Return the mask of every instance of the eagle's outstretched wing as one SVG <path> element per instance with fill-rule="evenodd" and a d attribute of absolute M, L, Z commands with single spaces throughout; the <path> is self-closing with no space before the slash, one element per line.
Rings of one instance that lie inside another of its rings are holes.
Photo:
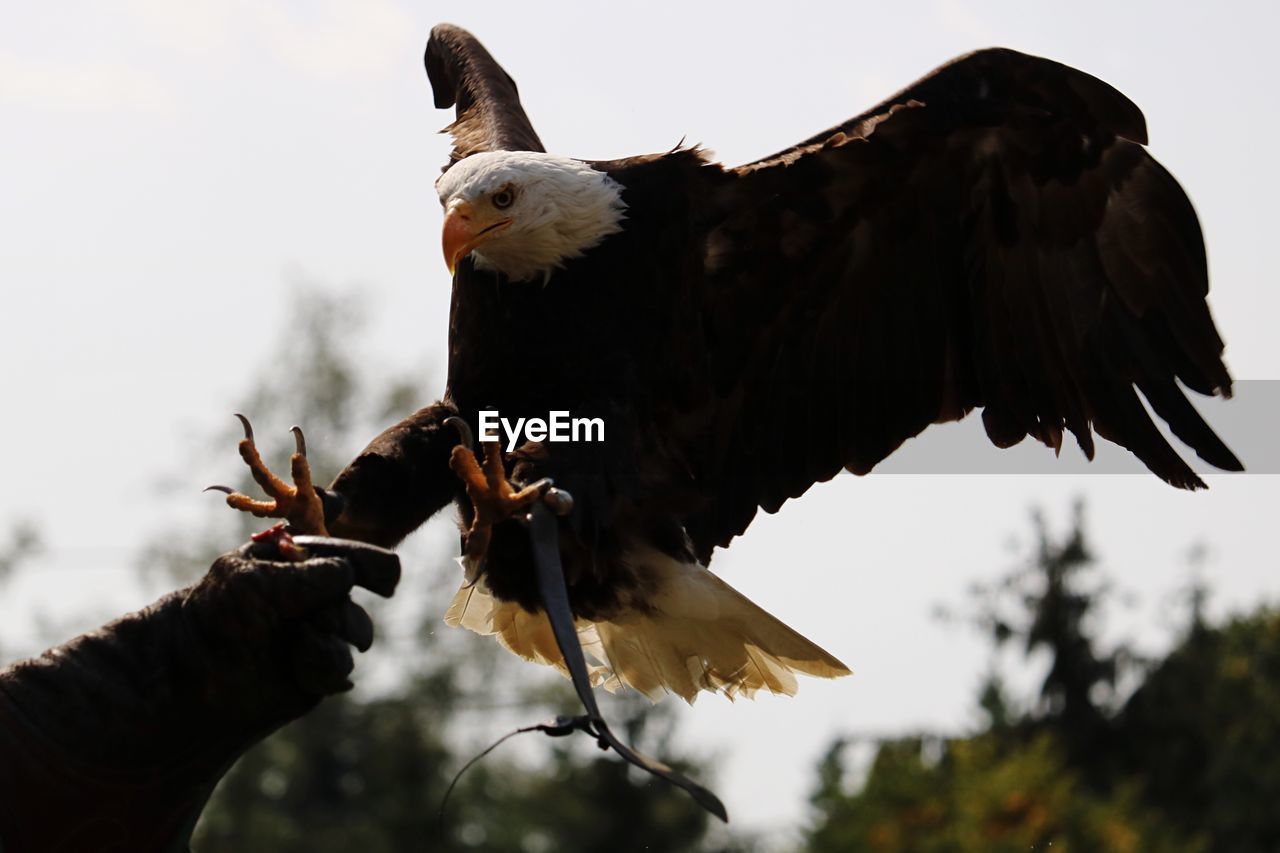
<path fill-rule="evenodd" d="M 702 461 L 696 477 L 707 499 L 687 524 L 701 554 L 743 532 L 759 506 L 771 511 L 843 469 L 863 474 L 931 423 L 957 419 L 979 406 L 990 440 L 1003 448 L 1030 435 L 1057 449 L 1067 430 L 1091 458 L 1094 432 L 1129 449 L 1162 479 L 1185 489 L 1204 485 L 1158 431 L 1137 393 L 1204 461 L 1231 471 L 1243 466 L 1191 407 L 1181 387 L 1229 396 L 1231 383 L 1205 299 L 1208 287 L 1204 247 L 1196 214 L 1177 182 L 1146 152 L 1144 117 L 1128 99 L 1098 79 L 1057 63 L 997 48 L 962 56 L 862 116 L 777 155 L 731 171 L 713 184 L 694 305 L 703 339 L 692 344 L 690 363 L 705 369 L 707 410 L 685 456 Z"/>
<path fill-rule="evenodd" d="M 425 64 L 437 108 L 456 107 L 456 120 L 446 129 L 454 139 L 449 166 L 470 155 L 481 152 L 504 150 L 546 151 L 522 108 L 515 83 L 475 37 L 465 30 L 450 24 L 439 24 L 432 29 L 425 53 Z"/>

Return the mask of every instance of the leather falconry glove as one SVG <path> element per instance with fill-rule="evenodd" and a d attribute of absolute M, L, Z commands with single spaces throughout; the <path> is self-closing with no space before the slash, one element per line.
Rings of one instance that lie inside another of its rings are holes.
<path fill-rule="evenodd" d="M 200 582 L 36 657 L 0 671 L 0 851 L 10 853 L 183 851 L 211 790 L 242 752 L 281 726 L 309 711 L 326 695 L 351 689 L 352 645 L 364 652 L 373 640 L 371 618 L 348 597 L 354 585 L 389 597 L 399 580 L 399 559 L 389 550 L 346 540 L 289 536 L 277 530 L 217 559 Z"/>

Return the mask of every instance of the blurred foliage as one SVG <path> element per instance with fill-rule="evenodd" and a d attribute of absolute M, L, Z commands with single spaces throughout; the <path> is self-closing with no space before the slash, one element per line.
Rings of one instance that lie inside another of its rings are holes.
<path fill-rule="evenodd" d="M 40 553 L 43 547 L 43 542 L 39 529 L 33 521 L 20 520 L 11 524 L 7 537 L 8 541 L 0 545 L 0 584 L 5 583 L 20 565 Z"/>
<path fill-rule="evenodd" d="M 10 579 L 34 557 L 38 556 L 44 548 L 44 543 L 38 526 L 31 520 L 18 520 L 10 524 L 6 542 L 0 543 L 0 591 Z M 7 654 L 0 649 L 0 662 L 7 660 Z"/>
<path fill-rule="evenodd" d="M 1053 736 L 1045 732 L 1026 742 L 1009 743 L 990 734 L 930 745 L 925 738 L 905 738 L 880 745 L 864 787 L 854 796 L 844 793 L 838 782 L 843 776 L 839 744 L 824 758 L 823 783 L 813 798 L 823 819 L 808 839 L 811 851 L 919 851 L 923 853 L 1048 850 L 1061 851 L 1200 851 L 1203 846 L 1165 828 L 1155 812 L 1145 807 L 1132 784 L 1103 794 L 1092 789 L 1066 761 Z"/>
<path fill-rule="evenodd" d="M 649 777 L 633 775 L 615 755 L 599 753 L 586 739 L 569 744 L 532 733 L 524 745 L 539 756 L 535 764 L 517 763 L 506 754 L 492 754 L 462 776 L 441 819 L 440 803 L 452 776 L 478 747 L 461 748 L 458 732 L 476 712 L 451 681 L 452 669 L 464 663 L 456 657 L 432 674 L 389 696 L 363 702 L 344 697 L 328 700 L 311 714 L 276 734 L 246 755 L 223 782 L 201 820 L 192 849 L 205 853 L 252 850 L 384 853 L 395 851 L 683 851 L 696 849 L 707 830 L 707 815 L 684 794 Z M 638 706 L 621 727 L 644 749 L 658 749 L 661 743 L 638 730 L 666 720 L 662 713 Z"/>
<path fill-rule="evenodd" d="M 196 830 L 192 848 L 199 853 L 271 849 L 274 853 L 344 851 L 636 851 L 743 850 L 745 842 L 707 840 L 709 817 L 684 792 L 632 770 L 612 753 L 602 753 L 583 736 L 551 741 L 534 733 L 502 747 L 466 772 L 453 792 L 442 823 L 438 810 L 451 777 L 489 741 L 506 731 L 575 710 L 576 697 L 552 670 L 521 662 L 492 641 L 461 630 L 435 630 L 461 574 L 449 556 L 412 539 L 400 549 L 406 575 L 393 602 L 360 601 L 373 612 L 379 633 L 374 648 L 359 664 L 356 680 L 367 681 L 374 661 L 389 669 L 389 689 L 334 697 L 248 751 L 218 786 Z M 358 303 L 308 287 L 294 292 L 289 335 L 239 409 L 249 416 L 267 462 L 292 448 L 288 425 L 302 424 L 316 481 L 325 482 L 381 429 L 435 398 L 426 376 L 396 380 L 363 371 Z M 215 556 L 266 523 L 228 510 L 212 509 L 179 539 L 160 533 L 143 554 L 152 577 L 190 581 L 204 571 Z M 674 721 L 668 710 L 642 699 L 607 708 L 615 729 L 642 750 L 667 760 Z M 234 451 L 241 432 L 232 418 L 208 443 L 216 478 L 252 494 L 256 490 Z M 695 778 L 711 782 L 706 767 L 675 763 Z M 397 621 L 413 627 L 397 633 Z"/>
<path fill-rule="evenodd" d="M 852 790 L 846 785 L 848 741 L 836 740 L 818 767 L 808 848 L 813 853 L 832 851 L 1235 851 L 1249 853 L 1280 850 L 1280 686 L 1280 614 L 1267 608 L 1215 628 L 1204 623 L 1204 589 L 1198 586 L 1190 597 L 1188 625 L 1178 646 L 1164 660 L 1149 666 L 1124 643 L 1103 651 L 1098 641 L 1099 615 L 1116 595 L 1112 586 L 1091 576 L 1082 509 L 1078 505 L 1070 531 L 1055 539 L 1040 516 L 1035 517 L 1036 548 L 1030 562 L 993 584 L 976 587 L 977 607 L 971 618 L 997 647 L 1016 642 L 1025 654 L 1046 653 L 1049 662 L 1035 701 L 1023 713 L 1012 710 L 998 673 L 989 674 L 978 696 L 986 727 L 970 737 L 917 736 L 878 742 L 863 782 Z M 1125 676 L 1139 685 L 1125 702 L 1117 686 Z"/>
<path fill-rule="evenodd" d="M 1249 616 L 1236 618 L 1219 628 L 1209 628 L 1197 617 L 1182 644 L 1156 667 L 1126 705 L 1117 722 L 1126 767 L 1141 772 L 1149 801 L 1160 806 L 1170 823 L 1188 832 L 1204 832 L 1212 841 L 1214 851 L 1280 851 L 1280 610 L 1265 608 Z"/>

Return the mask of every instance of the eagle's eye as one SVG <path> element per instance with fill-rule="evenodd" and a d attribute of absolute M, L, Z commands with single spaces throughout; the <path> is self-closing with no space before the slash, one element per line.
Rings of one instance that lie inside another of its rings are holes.
<path fill-rule="evenodd" d="M 514 201 L 514 193 L 509 187 L 505 187 L 495 192 L 491 197 L 491 202 L 495 208 L 502 210 L 510 207 Z"/>

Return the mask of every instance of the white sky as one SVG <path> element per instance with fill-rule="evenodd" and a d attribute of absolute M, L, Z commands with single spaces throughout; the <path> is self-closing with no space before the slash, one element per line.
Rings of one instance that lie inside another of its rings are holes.
<path fill-rule="evenodd" d="M 596 159 L 666 149 L 682 138 L 707 144 L 730 164 L 766 154 L 852 115 L 960 52 L 997 44 L 1054 58 L 1101 76 L 1135 100 L 1147 114 L 1155 155 L 1182 181 L 1198 209 L 1209 245 L 1215 314 L 1237 379 L 1280 379 L 1274 199 L 1278 196 L 1275 12 L 1265 4 L 1076 3 L 1067 5 L 937 2 L 889 4 L 469 4 L 443 13 L 439 4 L 135 0 L 121 3 L 3 4 L 0 11 L 0 444 L 7 450 L 0 516 L 39 519 L 54 550 L 86 570 L 53 572 L 0 602 L 0 641 L 38 601 L 90 621 L 143 603 L 120 564 L 164 512 L 215 511 L 198 487 L 161 496 L 151 489 L 159 473 L 181 470 L 191 435 L 220 427 L 288 320 L 280 312 L 287 280 L 301 276 L 364 288 L 382 359 L 401 370 L 429 355 L 443 363 L 449 283 L 439 253 L 440 213 L 431 185 L 448 151 L 420 62 L 426 34 L 442 13 L 475 32 L 519 82 L 527 109 L 549 150 Z M 967 584 L 1008 566 L 1008 537 L 1025 533 L 1028 506 L 1042 503 L 1061 521 L 1070 496 L 1086 496 L 1096 545 L 1125 588 L 1138 591 L 1143 605 L 1112 620 L 1112 632 L 1159 646 L 1169 638 L 1168 593 L 1187 579 L 1183 553 L 1195 542 L 1211 543 L 1215 613 L 1246 608 L 1280 594 L 1273 537 L 1278 479 L 1254 475 L 1214 478 L 1209 493 L 1181 494 L 1146 476 L 883 476 L 839 479 L 759 522 L 717 565 L 735 586 L 848 662 L 857 675 L 834 683 L 806 682 L 796 699 L 730 703 L 709 697 L 683 713 L 688 744 L 698 737 L 727 759 L 716 787 L 739 826 L 762 829 L 801 817 L 816 755 L 835 731 L 967 726 L 985 653 L 976 638 L 930 621 L 932 605 L 959 600 Z M 423 403 L 438 393 L 440 377 L 424 377 Z"/>

